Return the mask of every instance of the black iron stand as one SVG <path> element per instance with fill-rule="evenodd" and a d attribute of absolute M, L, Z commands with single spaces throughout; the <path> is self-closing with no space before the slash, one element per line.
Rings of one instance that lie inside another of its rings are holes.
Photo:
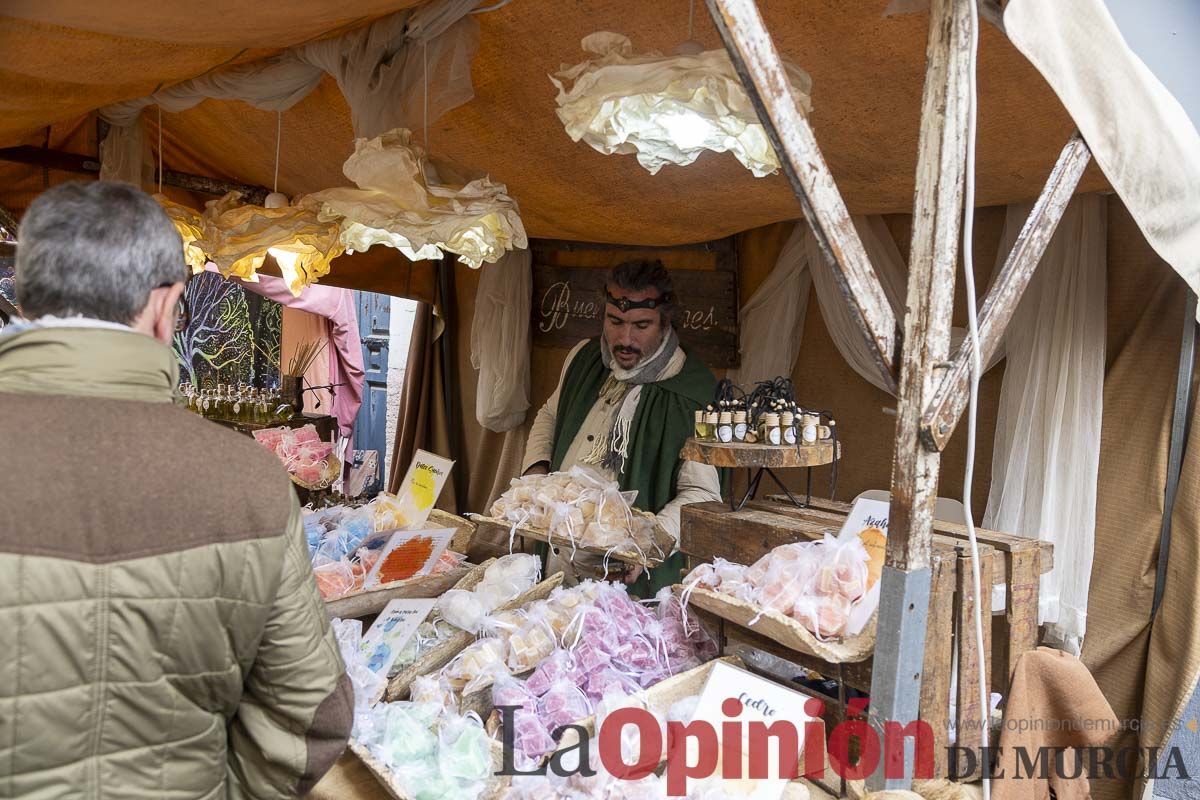
<path fill-rule="evenodd" d="M 782 491 L 793 505 L 798 508 L 807 508 L 811 503 L 812 475 L 812 467 L 807 467 L 806 488 L 806 498 L 804 502 L 798 500 L 775 474 L 771 468 L 762 467 L 750 478 L 751 468 L 747 468 L 748 485 L 747 490 L 740 500 L 738 501 L 731 491 L 730 506 L 732 511 L 736 512 L 741 510 L 749 500 L 755 497 L 764 474 L 768 475 Z"/>

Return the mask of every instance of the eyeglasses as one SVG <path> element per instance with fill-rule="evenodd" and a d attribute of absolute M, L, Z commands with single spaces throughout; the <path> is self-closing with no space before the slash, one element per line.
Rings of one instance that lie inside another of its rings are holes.
<path fill-rule="evenodd" d="M 186 330 L 190 321 L 190 309 L 186 297 L 186 283 L 185 285 L 185 291 L 181 293 L 177 302 L 175 310 L 176 316 L 174 329 L 176 333 L 180 333 Z M 166 282 L 159 285 L 157 288 L 166 288 L 175 285 L 175 282 Z"/>
<path fill-rule="evenodd" d="M 176 311 L 175 332 L 180 333 L 186 330 L 190 322 L 190 309 L 186 297 L 186 291 L 180 295 L 177 302 Z"/>

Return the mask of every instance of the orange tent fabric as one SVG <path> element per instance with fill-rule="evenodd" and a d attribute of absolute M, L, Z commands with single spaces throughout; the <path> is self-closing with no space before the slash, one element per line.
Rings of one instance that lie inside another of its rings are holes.
<path fill-rule="evenodd" d="M 757 180 L 730 156 L 707 153 L 689 168 L 669 167 L 651 177 L 630 157 L 604 156 L 568 138 L 555 114 L 549 73 L 583 58 L 578 41 L 591 31 L 613 30 L 634 36 L 639 48 L 672 51 L 687 35 L 687 5 L 604 0 L 584 4 L 521 0 L 480 16 L 481 46 L 473 66 L 476 99 L 430 124 L 428 147 L 434 156 L 491 173 L 518 201 L 530 236 L 630 243 L 672 244 L 712 239 L 800 215 L 798 204 L 782 175 Z M 39 144 L 46 124 L 73 125 L 98 106 L 141 95 L 228 63 L 249 60 L 413 4 L 402 0 L 352 0 L 332 5 L 312 1 L 239 4 L 224 0 L 187 16 L 144 0 L 102 9 L 78 0 L 43 3 L 9 2 L 0 21 L 0 78 L 6 114 L 0 116 L 0 145 Z M 883 18 L 884 2 L 847 4 L 832 0 L 797 4 L 765 3 L 765 19 L 782 53 L 813 75 L 813 125 L 849 207 L 855 213 L 907 212 L 912 202 L 927 19 L 923 13 Z M 990 205 L 1034 198 L 1074 126 L 1046 83 L 996 29 L 983 27 L 980 58 L 979 205 Z M 163 114 L 166 168 L 265 185 L 272 184 L 276 116 L 234 101 L 209 101 L 181 114 Z M 330 79 L 284 115 L 280 188 L 289 195 L 347 184 L 339 169 L 353 146 L 347 106 Z M 709 47 L 721 46 L 716 31 L 702 10 L 696 15 L 695 38 Z M 1104 187 L 1104 178 L 1094 169 L 1084 178 L 1083 192 Z M 0 187 L 0 203 L 18 208 L 24 204 Z M 31 171 L 2 166 L 0 179 Z M 149 114 L 147 139 L 156 141 L 154 114 Z M 94 143 L 80 143 L 75 151 L 94 155 Z"/>

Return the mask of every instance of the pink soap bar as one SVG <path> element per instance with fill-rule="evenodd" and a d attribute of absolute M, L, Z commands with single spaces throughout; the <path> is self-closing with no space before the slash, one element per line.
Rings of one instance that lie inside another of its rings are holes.
<path fill-rule="evenodd" d="M 574 652 L 576 662 L 583 673 L 590 674 L 611 664 L 611 658 L 609 654 L 594 645 L 587 640 L 581 642 Z"/>
<path fill-rule="evenodd" d="M 307 442 L 316 442 L 321 440 L 314 426 L 309 424 L 293 430 L 293 434 L 295 441 L 300 443 Z"/>
<path fill-rule="evenodd" d="M 553 684 L 550 689 L 538 702 L 538 712 L 548 731 L 552 732 L 562 726 L 574 723 L 591 715 L 592 709 L 586 697 L 575 684 L 565 679 L 560 679 Z"/>
<path fill-rule="evenodd" d="M 524 755 L 531 758 L 539 758 L 554 749 L 556 744 L 546 727 L 536 714 L 526 711 L 516 711 L 513 723 L 514 737 L 514 747 Z"/>

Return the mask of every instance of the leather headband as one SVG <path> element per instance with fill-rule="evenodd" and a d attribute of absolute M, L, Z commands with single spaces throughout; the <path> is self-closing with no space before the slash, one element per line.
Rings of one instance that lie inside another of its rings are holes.
<path fill-rule="evenodd" d="M 623 313 L 627 312 L 634 309 L 654 309 L 660 306 L 668 304 L 671 298 L 670 292 L 657 298 L 651 298 L 635 301 L 629 299 L 624 297 L 619 298 L 615 297 L 606 290 L 606 301 L 616 307 Z"/>

